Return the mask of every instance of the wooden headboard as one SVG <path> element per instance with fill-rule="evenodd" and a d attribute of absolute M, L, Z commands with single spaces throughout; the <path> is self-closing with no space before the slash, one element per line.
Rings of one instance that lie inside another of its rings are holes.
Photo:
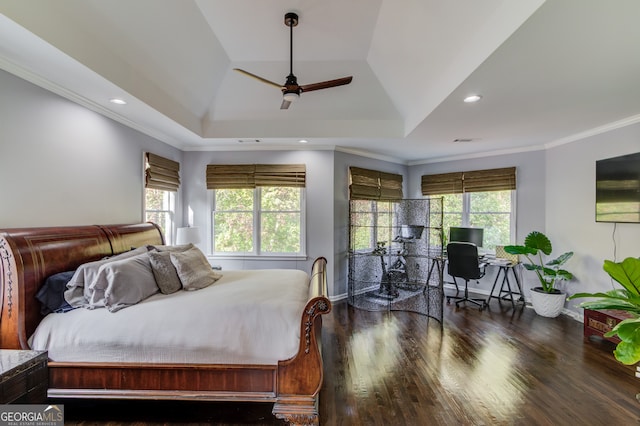
<path fill-rule="evenodd" d="M 35 299 L 35 295 L 48 276 L 61 272 L 74 270 L 81 264 L 124 252 L 132 248 L 148 244 L 164 244 L 164 238 L 158 226 L 152 223 L 123 225 L 104 225 L 84 226 L 0 229 L 0 348 L 28 349 L 27 339 L 32 334 L 42 318 L 39 302 Z"/>

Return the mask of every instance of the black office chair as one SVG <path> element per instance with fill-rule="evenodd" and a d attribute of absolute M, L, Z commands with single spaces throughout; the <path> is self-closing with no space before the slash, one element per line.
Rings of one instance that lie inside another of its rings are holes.
<path fill-rule="evenodd" d="M 460 278 L 465 280 L 464 297 L 454 296 L 447 296 L 447 303 L 450 303 L 451 299 L 456 299 L 456 306 L 462 302 L 469 302 L 478 306 L 481 311 L 487 304 L 486 299 L 478 298 L 470 298 L 468 294 L 468 282 L 473 279 L 477 280 L 483 277 L 485 273 L 485 265 L 480 263 L 476 245 L 472 243 L 462 242 L 452 242 L 447 245 L 448 274 L 452 276 L 457 287 L 456 278 Z"/>

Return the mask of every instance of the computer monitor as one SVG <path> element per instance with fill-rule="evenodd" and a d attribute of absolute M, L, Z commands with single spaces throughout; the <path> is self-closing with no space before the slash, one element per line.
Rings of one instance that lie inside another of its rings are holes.
<path fill-rule="evenodd" d="M 478 247 L 483 247 L 483 228 L 457 227 L 450 227 L 449 240 L 451 242 L 469 242 L 474 244 Z"/>

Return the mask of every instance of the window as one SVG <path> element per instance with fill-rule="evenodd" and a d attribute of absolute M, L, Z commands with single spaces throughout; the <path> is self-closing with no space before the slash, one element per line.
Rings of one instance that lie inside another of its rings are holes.
<path fill-rule="evenodd" d="M 175 195 L 179 187 L 180 182 L 179 173 L 180 166 L 178 162 L 147 152 L 144 155 L 145 187 L 145 193 L 144 208 L 145 220 L 157 224 L 161 229 L 167 244 L 172 244 L 174 231 Z"/>
<path fill-rule="evenodd" d="M 172 244 L 172 240 L 175 208 L 175 193 L 164 190 L 153 189 L 145 188 L 145 220 L 157 224 L 161 229 L 167 244 Z"/>
<path fill-rule="evenodd" d="M 392 203 L 377 202 L 400 200 L 404 197 L 402 187 L 403 179 L 402 175 L 355 167 L 349 167 L 349 193 L 352 211 L 350 220 L 357 223 L 351 223 L 355 232 L 351 246 L 356 250 L 368 250 L 376 247 L 378 241 L 390 241 L 390 236 L 377 235 L 378 229 L 390 229 L 392 217 Z"/>
<path fill-rule="evenodd" d="M 304 199 L 306 180 L 305 165 L 258 165 L 207 165 L 207 187 L 214 190 L 212 219 L 213 239 L 213 253 L 217 255 L 292 256 L 305 256 L 305 246 Z"/>
<path fill-rule="evenodd" d="M 515 220 L 513 220 L 515 209 L 512 208 L 515 191 L 509 190 L 498 191 L 476 192 L 457 194 L 443 194 L 443 226 L 445 234 L 448 239 L 449 228 L 453 226 L 472 227 L 484 228 L 483 244 L 484 248 L 495 249 L 495 245 L 507 245 L 513 242 L 514 229 Z"/>
<path fill-rule="evenodd" d="M 428 196 L 443 196 L 443 225 L 445 236 L 448 236 L 449 228 L 455 226 L 484 228 L 483 244 L 484 248 L 494 249 L 496 245 L 507 245 L 513 243 L 515 232 L 515 198 L 516 180 L 515 167 L 508 168 L 461 172 L 422 176 L 422 194 Z"/>
<path fill-rule="evenodd" d="M 215 189 L 214 194 L 213 225 L 213 250 L 214 254 L 293 255 L 304 255 L 303 226 L 303 188 L 287 187 L 258 187 L 253 189 Z"/>
<path fill-rule="evenodd" d="M 352 221 L 351 226 L 355 231 L 352 236 L 354 240 L 351 245 L 356 250 L 370 250 L 376 247 L 378 241 L 387 241 L 391 238 L 387 235 L 377 235 L 378 230 L 388 230 L 391 226 L 391 203 L 387 203 L 370 200 L 353 200 L 351 204 L 352 211 L 350 216 Z"/>

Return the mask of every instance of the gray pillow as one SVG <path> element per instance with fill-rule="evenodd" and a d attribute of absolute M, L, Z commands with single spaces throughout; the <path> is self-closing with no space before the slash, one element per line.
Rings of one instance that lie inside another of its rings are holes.
<path fill-rule="evenodd" d="M 182 284 L 183 289 L 188 290 L 197 290 L 209 286 L 222 277 L 221 273 L 214 271 L 204 255 L 196 246 L 183 252 L 170 252 L 171 261 L 176 269 L 179 278 Z"/>
<path fill-rule="evenodd" d="M 181 289 L 182 285 L 175 268 L 172 263 L 169 250 L 161 252 L 157 251 L 150 251 L 149 254 L 150 262 L 153 274 L 157 285 L 163 294 L 171 294 Z"/>
<path fill-rule="evenodd" d="M 104 297 L 103 301 L 104 305 L 110 312 L 114 312 L 137 303 L 158 292 L 158 288 L 151 267 L 149 254 L 145 253 L 140 255 L 126 259 L 112 262 L 103 265 L 100 269 L 93 285 L 95 291 L 104 290 Z M 99 305 L 90 305 L 97 308 Z"/>
<path fill-rule="evenodd" d="M 148 251 L 146 245 L 117 255 L 116 255 L 92 262 L 85 263 L 79 266 L 71 279 L 67 284 L 67 289 L 64 294 L 65 300 L 73 307 L 89 306 L 92 300 L 100 301 L 103 297 L 103 293 L 95 295 L 91 287 L 97 277 L 100 267 L 107 263 L 133 257 Z"/>

